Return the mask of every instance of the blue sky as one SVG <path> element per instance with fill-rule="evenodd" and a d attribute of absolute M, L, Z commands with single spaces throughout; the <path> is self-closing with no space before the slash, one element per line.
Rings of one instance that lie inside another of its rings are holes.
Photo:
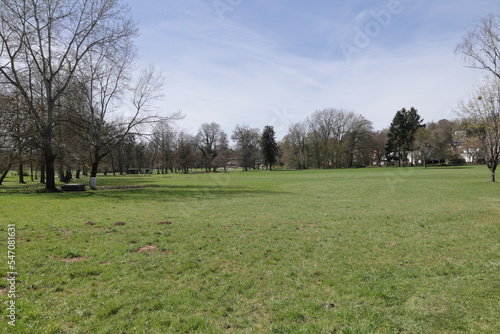
<path fill-rule="evenodd" d="M 388 127 L 396 111 L 402 108 L 415 107 L 426 121 L 455 117 L 453 111 L 460 99 L 466 98 L 474 86 L 479 84 L 486 73 L 464 67 L 464 62 L 454 54 L 454 49 L 469 27 L 478 22 L 480 17 L 500 10 L 500 3 L 495 0 L 370 0 L 306 0 L 126 0 L 134 20 L 139 23 L 140 35 L 136 42 L 139 53 L 139 65 L 154 64 L 165 76 L 164 99 L 157 104 L 163 115 L 181 109 L 186 117 L 178 126 L 194 135 L 203 122 L 218 122 L 229 135 L 237 124 L 261 128 L 273 124 L 280 140 L 286 133 L 289 125 L 304 120 L 317 109 L 340 108 L 357 112 L 373 122 L 376 130 Z"/>

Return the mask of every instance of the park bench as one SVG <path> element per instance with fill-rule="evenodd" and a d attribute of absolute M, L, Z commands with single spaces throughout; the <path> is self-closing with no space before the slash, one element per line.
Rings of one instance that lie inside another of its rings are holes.
<path fill-rule="evenodd" d="M 61 186 L 61 190 L 66 191 L 86 191 L 85 184 L 73 183 L 71 184 L 65 184 Z"/>

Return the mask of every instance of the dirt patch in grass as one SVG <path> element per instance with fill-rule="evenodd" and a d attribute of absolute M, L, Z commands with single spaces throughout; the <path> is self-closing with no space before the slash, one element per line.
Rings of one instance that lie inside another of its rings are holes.
<path fill-rule="evenodd" d="M 169 221 L 165 221 L 163 222 L 159 222 L 158 225 L 170 225 L 173 223 Z"/>
<path fill-rule="evenodd" d="M 122 226 L 127 224 L 123 222 L 122 222 L 117 222 L 112 225 L 117 226 Z"/>
<path fill-rule="evenodd" d="M 156 245 L 146 245 L 148 246 L 139 247 L 141 248 L 137 249 L 136 253 L 151 251 L 158 249 Z"/>

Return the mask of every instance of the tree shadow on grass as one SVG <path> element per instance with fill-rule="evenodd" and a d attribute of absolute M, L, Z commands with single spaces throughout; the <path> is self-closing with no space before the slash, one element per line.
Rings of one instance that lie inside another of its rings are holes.
<path fill-rule="evenodd" d="M 471 169 L 476 168 L 473 166 L 462 166 L 454 165 L 456 166 L 451 165 L 447 165 L 441 166 L 443 165 L 430 165 L 432 166 L 427 166 L 426 170 L 427 169 Z"/>
<path fill-rule="evenodd" d="M 239 186 L 198 185 L 188 185 L 184 186 L 172 185 L 160 186 L 137 188 L 109 189 L 92 190 L 84 192 L 75 192 L 68 196 L 69 192 L 61 194 L 57 197 L 61 199 L 71 199 L 77 196 L 81 198 L 97 198 L 135 201 L 179 201 L 189 199 L 194 199 L 213 200 L 227 197 L 242 196 L 251 196 L 283 194 L 283 192 L 256 190 Z"/>

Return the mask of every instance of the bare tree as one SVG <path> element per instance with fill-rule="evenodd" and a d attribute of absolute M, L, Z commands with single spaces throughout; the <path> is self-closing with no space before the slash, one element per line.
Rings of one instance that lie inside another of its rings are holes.
<path fill-rule="evenodd" d="M 220 125 L 216 123 L 206 123 L 202 124 L 196 137 L 197 141 L 197 145 L 201 153 L 204 166 L 208 173 L 212 167 L 215 172 L 217 167 L 213 164 L 214 160 L 219 153 L 219 149 L 221 148 L 221 144 L 226 137 L 225 133 L 222 130 Z"/>
<path fill-rule="evenodd" d="M 427 162 L 431 157 L 433 150 L 432 132 L 427 125 L 423 127 L 421 127 L 417 130 L 415 134 L 414 147 L 418 152 L 419 156 L 422 161 L 424 168 L 427 168 Z"/>
<path fill-rule="evenodd" d="M 474 91 L 472 97 L 466 102 L 461 102 L 459 113 L 468 135 L 479 139 L 485 153 L 485 158 L 487 166 L 491 173 L 491 181 L 496 182 L 495 174 L 497 167 L 500 162 L 500 79 L 495 78 L 486 81 L 486 83 Z"/>
<path fill-rule="evenodd" d="M 174 167 L 174 162 L 175 140 L 176 138 L 174 130 L 169 122 L 159 121 L 155 126 L 151 137 L 151 141 L 150 145 L 155 153 L 158 167 L 158 174 L 161 171 L 162 174 L 168 173 L 169 168 L 172 171 Z"/>
<path fill-rule="evenodd" d="M 228 140 L 227 136 L 225 132 L 222 132 L 220 137 L 219 140 L 218 150 L 217 155 L 213 161 L 214 170 L 216 168 L 223 168 L 224 172 L 227 172 L 227 164 L 229 160 L 229 157 L 230 153 Z"/>
<path fill-rule="evenodd" d="M 468 136 L 467 131 L 462 129 L 463 130 L 456 131 L 454 135 L 454 143 L 456 146 L 457 152 L 461 157 L 465 157 L 466 162 L 473 162 L 477 163 L 484 160 L 484 150 L 482 149 L 482 145 L 479 139 L 475 137 Z"/>
<path fill-rule="evenodd" d="M 311 131 L 309 136 L 311 141 L 312 154 L 316 158 L 318 167 L 326 168 L 331 167 L 335 168 L 352 165 L 354 151 L 356 144 L 359 140 L 361 135 L 365 136 L 367 133 L 371 132 L 371 123 L 362 116 L 352 112 L 334 108 L 328 108 L 314 112 L 308 120 L 309 127 Z"/>
<path fill-rule="evenodd" d="M 136 139 L 133 134 L 129 133 L 114 149 L 111 153 L 110 153 L 115 164 L 115 168 L 119 171 L 120 175 L 127 173 L 130 167 L 133 167 L 134 162 L 132 157 L 134 149 L 136 145 Z"/>
<path fill-rule="evenodd" d="M 19 183 L 24 183 L 24 164 L 27 158 L 27 154 L 36 147 L 36 143 L 33 137 L 34 127 L 25 111 L 25 107 L 22 101 L 13 93 L 6 95 L 4 94 L 0 95 L 0 159 L 2 160 L 0 164 L 0 186 L 12 166 L 17 163 Z"/>
<path fill-rule="evenodd" d="M 101 51 L 99 46 L 113 44 L 122 39 L 136 34 L 136 27 L 128 17 L 128 9 L 120 5 L 117 0 L 86 0 L 64 1 L 42 0 L 0 0 L 0 74 L 4 81 L 14 86 L 27 105 L 29 114 L 36 124 L 37 134 L 45 160 L 46 170 L 46 190 L 55 191 L 54 161 L 56 157 L 53 140 L 54 129 L 62 123 L 59 115 L 61 98 L 70 85 L 82 61 L 88 54 Z"/>
<path fill-rule="evenodd" d="M 10 96 L 1 94 L 0 97 L 0 186 L 9 172 L 17 156 L 15 141 L 13 137 L 12 126 L 12 118 L 15 113 L 9 109 L 14 109 L 14 99 Z"/>
<path fill-rule="evenodd" d="M 176 159 L 179 166 L 186 175 L 189 171 L 189 168 L 193 167 L 196 160 L 196 138 L 184 132 L 180 132 L 178 136 L 176 143 Z"/>
<path fill-rule="evenodd" d="M 443 163 L 447 160 L 449 161 L 453 161 L 457 160 L 457 156 L 454 145 L 454 136 L 455 132 L 459 129 L 459 125 L 455 122 L 445 119 L 441 119 L 437 123 L 431 122 L 427 126 L 431 132 L 432 153 L 437 159 Z"/>
<path fill-rule="evenodd" d="M 0 135 L 0 185 L 2 185 L 4 180 L 8 174 L 13 163 L 15 158 L 14 148 L 7 142 L 6 137 Z"/>
<path fill-rule="evenodd" d="M 325 109 L 314 112 L 308 120 L 309 127 L 311 130 L 311 138 L 314 143 L 312 146 L 315 150 L 315 154 L 317 158 L 317 168 L 321 167 L 325 168 L 332 164 L 331 158 L 332 154 L 332 148 L 330 144 L 332 136 L 333 126 L 334 126 L 336 109 Z"/>
<path fill-rule="evenodd" d="M 485 70 L 493 75 L 494 79 L 489 81 L 474 92 L 476 96 L 472 98 L 467 102 L 462 102 L 460 106 L 460 112 L 468 133 L 473 136 L 478 138 L 482 145 L 484 152 L 486 162 L 491 173 L 491 180 L 495 183 L 495 172 L 499 162 L 500 148 L 500 127 L 499 120 L 500 96 L 499 91 L 500 69 L 500 13 L 493 13 L 481 19 L 481 23 L 474 26 L 455 49 L 456 54 L 463 55 L 464 59 L 470 63 L 470 67 Z"/>
<path fill-rule="evenodd" d="M 465 60 L 469 62 L 471 68 L 486 70 L 495 76 L 500 79 L 500 13 L 493 13 L 483 18 L 482 17 L 480 24 L 475 25 L 471 29 L 463 38 L 461 42 L 455 49 L 455 53 L 464 57 Z"/>
<path fill-rule="evenodd" d="M 113 117 L 130 81 L 130 74 L 131 66 L 135 56 L 135 50 L 132 43 L 132 35 L 118 41 L 114 44 L 99 45 L 99 52 L 89 53 L 80 61 L 82 65 L 77 71 L 75 79 L 70 88 L 68 105 L 75 111 L 68 116 L 75 122 L 67 122 L 79 137 L 83 146 L 87 148 L 91 167 L 91 177 L 96 177 L 97 172 L 100 161 L 122 140 L 126 133 L 122 136 L 116 137 L 124 127 L 116 122 L 117 117 Z"/>
<path fill-rule="evenodd" d="M 351 168 L 356 163 L 357 166 L 366 166 L 372 158 L 370 156 L 371 150 L 373 127 L 372 122 L 360 115 L 352 113 L 347 113 L 345 119 L 344 125 L 346 129 L 342 137 L 338 142 L 345 153 L 345 166 Z"/>
<path fill-rule="evenodd" d="M 163 76 L 151 66 L 145 69 L 133 87 L 128 87 L 129 83 L 128 74 L 125 69 L 129 66 L 129 56 L 125 53 L 116 67 L 99 65 L 95 67 L 100 71 L 92 76 L 93 83 L 86 90 L 85 99 L 86 103 L 82 113 L 79 118 L 80 130 L 78 131 L 89 151 L 91 167 L 91 177 L 97 177 L 99 164 L 105 157 L 131 133 L 138 135 L 141 127 L 157 122 L 167 123 L 181 118 L 181 113 L 177 112 L 165 117 L 159 117 L 154 112 L 154 103 L 163 96 L 161 91 L 163 83 Z M 131 91 L 131 107 L 129 116 L 119 115 L 113 116 L 117 110 L 117 102 L 122 101 L 121 96 L 127 88 Z"/>
<path fill-rule="evenodd" d="M 256 163 L 259 155 L 259 149 L 260 137 L 259 130 L 255 128 L 251 128 L 247 126 L 243 126 L 237 125 L 231 137 L 236 143 L 236 149 L 238 157 L 239 157 L 241 166 L 244 168 L 244 171 L 248 171 L 249 168 L 255 168 Z"/>
<path fill-rule="evenodd" d="M 414 146 L 423 161 L 424 167 L 427 167 L 426 160 L 436 160 L 442 164 L 444 164 L 447 160 L 457 162 L 458 160 L 458 154 L 455 145 L 455 133 L 458 129 L 458 123 L 444 119 L 443 119 L 437 122 L 430 122 L 416 131 L 415 135 Z"/>
<path fill-rule="evenodd" d="M 287 138 L 293 149 L 293 151 L 297 161 L 297 167 L 300 169 L 307 169 L 307 140 L 308 126 L 307 122 L 302 122 L 300 123 L 296 123 L 290 126 L 288 130 L 288 134 Z"/>
<path fill-rule="evenodd" d="M 378 165 L 376 166 L 381 166 L 385 155 L 385 148 L 387 144 L 387 137 L 388 129 L 385 129 L 380 131 L 376 131 L 372 136 L 372 140 L 375 163 Z"/>

